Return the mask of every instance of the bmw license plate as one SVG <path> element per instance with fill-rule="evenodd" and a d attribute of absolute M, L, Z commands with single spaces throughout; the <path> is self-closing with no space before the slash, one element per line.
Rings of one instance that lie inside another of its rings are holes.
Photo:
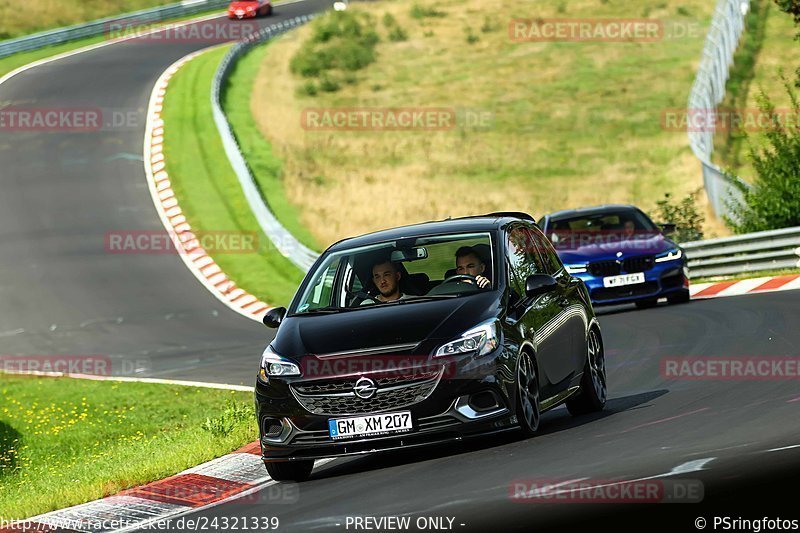
<path fill-rule="evenodd" d="M 410 412 L 402 412 L 356 417 L 333 419 L 328 420 L 331 439 L 339 439 L 366 436 L 375 436 L 409 432 L 413 429 L 413 425 Z"/>
<path fill-rule="evenodd" d="M 603 277 L 603 284 L 606 288 L 637 284 L 645 282 L 645 274 L 641 272 L 639 273 L 627 274 L 615 276 Z"/>

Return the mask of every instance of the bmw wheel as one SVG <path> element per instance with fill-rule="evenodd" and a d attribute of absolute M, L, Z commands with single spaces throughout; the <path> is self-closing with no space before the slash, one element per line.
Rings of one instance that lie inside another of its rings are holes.
<path fill-rule="evenodd" d="M 527 352 L 522 352 L 519 359 L 517 374 L 517 408 L 516 413 L 519 425 L 523 432 L 527 436 L 532 436 L 537 431 L 539 424 L 541 412 L 539 400 L 539 392 L 538 377 L 530 356 Z"/>
<path fill-rule="evenodd" d="M 607 386 L 603 346 L 599 330 L 592 328 L 589 332 L 587 338 L 587 358 L 578 394 L 566 402 L 567 408 L 572 415 L 579 415 L 603 410 L 607 396 Z"/>

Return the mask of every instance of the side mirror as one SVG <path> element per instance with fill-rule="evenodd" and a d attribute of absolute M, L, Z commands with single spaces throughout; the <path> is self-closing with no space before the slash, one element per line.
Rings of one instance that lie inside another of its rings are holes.
<path fill-rule="evenodd" d="M 525 288 L 526 296 L 530 298 L 555 290 L 557 286 L 557 281 L 552 276 L 545 274 L 534 274 L 529 276 L 526 280 Z"/>
<path fill-rule="evenodd" d="M 669 235 L 675 233 L 676 229 L 676 224 L 672 223 L 663 223 L 665 224 L 660 224 L 662 234 L 665 235 Z"/>
<path fill-rule="evenodd" d="M 283 307 L 272 308 L 269 312 L 267 312 L 263 318 L 264 325 L 270 328 L 277 328 L 280 324 L 285 316 L 287 309 Z"/>

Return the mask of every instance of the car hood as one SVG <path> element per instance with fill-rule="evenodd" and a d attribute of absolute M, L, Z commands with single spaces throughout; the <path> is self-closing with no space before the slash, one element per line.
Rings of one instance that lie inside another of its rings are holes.
<path fill-rule="evenodd" d="M 556 248 L 560 257 L 564 263 L 569 264 L 605 260 L 613 260 L 642 255 L 653 255 L 665 252 L 678 246 L 671 239 L 664 237 L 661 233 L 651 236 L 638 235 L 631 240 L 617 239 L 598 239 L 598 241 L 587 244 L 578 243 L 572 244 L 557 244 Z"/>
<path fill-rule="evenodd" d="M 258 2 L 254 1 L 236 1 L 238 2 L 233 2 L 229 5 L 229 9 L 233 10 L 238 9 L 244 9 L 248 7 L 258 7 Z"/>
<path fill-rule="evenodd" d="M 327 355 L 333 353 L 372 349 L 389 346 L 415 344 L 420 351 L 413 355 L 424 355 L 430 352 L 435 345 L 456 337 L 468 329 L 498 314 L 500 291 L 491 291 L 451 299 L 413 302 L 320 315 L 299 315 L 288 317 L 283 321 L 272 344 L 273 349 L 281 355 L 297 359 L 309 355 Z M 402 352 L 409 353 L 410 348 Z"/>

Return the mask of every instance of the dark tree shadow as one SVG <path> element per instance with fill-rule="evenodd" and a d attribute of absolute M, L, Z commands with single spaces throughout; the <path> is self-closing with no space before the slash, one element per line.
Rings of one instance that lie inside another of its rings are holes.
<path fill-rule="evenodd" d="M 11 474 L 15 468 L 19 451 L 18 449 L 21 439 L 20 433 L 10 425 L 4 421 L 0 420 L 0 479 L 1 479 Z"/>

